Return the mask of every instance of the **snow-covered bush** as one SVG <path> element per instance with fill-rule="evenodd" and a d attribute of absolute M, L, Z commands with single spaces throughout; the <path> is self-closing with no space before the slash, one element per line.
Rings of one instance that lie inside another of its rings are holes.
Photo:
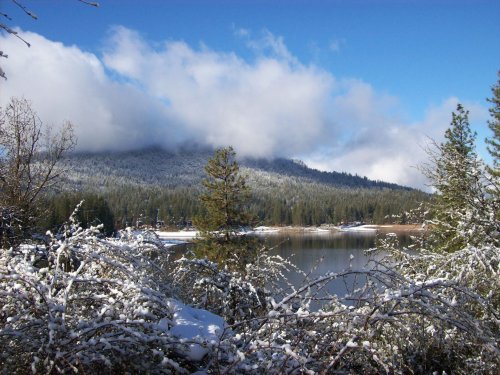
<path fill-rule="evenodd" d="M 389 316 L 401 325 L 400 329 L 389 336 L 402 352 L 405 359 L 405 365 L 417 373 L 427 373 L 438 370 L 447 372 L 468 374 L 473 373 L 494 374 L 500 363 L 498 345 L 500 330 L 499 320 L 500 310 L 499 247 L 485 245 L 478 248 L 468 247 L 451 254 L 435 253 L 419 247 L 418 252 L 409 249 L 400 250 L 398 246 L 386 243 L 382 248 L 391 255 L 381 266 L 390 270 L 393 275 L 390 283 L 384 282 L 383 297 L 382 302 L 387 305 L 387 299 L 394 307 Z M 394 326 L 392 322 L 385 328 Z"/>
<path fill-rule="evenodd" d="M 227 267 L 227 263 L 239 261 L 237 257 L 226 260 L 226 265 L 222 266 L 207 259 L 192 258 L 184 257 L 176 261 L 176 266 L 173 272 L 177 295 L 181 296 L 185 302 L 201 308 L 207 309 L 225 318 L 228 323 L 234 324 L 251 323 L 251 319 L 262 315 L 266 315 L 271 294 L 276 295 L 281 292 L 280 281 L 285 281 L 284 271 L 296 267 L 288 261 L 277 255 L 270 255 L 266 249 L 262 248 L 256 254 L 254 261 L 243 268 Z"/>
<path fill-rule="evenodd" d="M 283 271 L 292 267 L 288 261 L 263 251 L 244 270 L 232 271 L 207 260 L 182 258 L 175 262 L 153 234 L 125 230 L 118 239 L 107 239 L 97 235 L 95 228 L 83 229 L 73 223 L 57 236 L 51 236 L 47 247 L 21 246 L 3 252 L 0 257 L 0 367 L 4 373 L 115 373 L 189 373 L 202 370 L 208 373 L 277 374 L 325 373 L 448 374 L 495 374 L 499 365 L 500 309 L 499 248 L 493 245 L 470 247 L 451 253 L 433 253 L 422 248 L 401 250 L 395 235 L 380 240 L 379 252 L 365 268 L 325 274 L 294 288 L 283 283 Z M 330 282 L 343 280 L 348 287 L 345 295 L 330 295 L 324 291 Z"/>
<path fill-rule="evenodd" d="M 101 239 L 95 228 L 83 229 L 72 222 L 61 235 L 51 237 L 47 247 L 21 246 L 2 253 L 0 257 L 0 367 L 3 373 L 67 373 L 71 372 L 96 373 L 124 372 L 141 373 L 188 373 L 197 368 L 196 360 L 201 360 L 200 350 L 194 350 L 193 345 L 210 346 L 201 338 L 181 335 L 192 327 L 186 320 L 187 313 L 182 304 L 170 297 L 171 284 L 165 271 L 168 260 L 168 251 L 153 239 L 132 233 L 124 233 L 121 239 Z"/>
<path fill-rule="evenodd" d="M 453 254 L 438 255 L 426 252 L 412 255 L 395 247 L 392 240 L 383 245 L 385 254 L 392 252 L 391 256 L 373 262 L 365 269 L 349 269 L 343 272 L 327 274 L 310 281 L 282 298 L 276 300 L 272 294 L 268 295 L 265 314 L 251 315 L 247 321 L 240 321 L 231 326 L 232 332 L 219 347 L 217 370 L 223 373 L 376 373 L 413 374 L 444 373 L 470 374 L 474 373 L 495 374 L 500 362 L 498 343 L 499 333 L 499 308 L 498 247 L 469 248 Z M 311 303 L 326 284 L 342 278 L 350 283 L 354 277 L 363 282 L 344 296 L 323 296 L 323 307 L 319 310 L 311 307 Z"/>

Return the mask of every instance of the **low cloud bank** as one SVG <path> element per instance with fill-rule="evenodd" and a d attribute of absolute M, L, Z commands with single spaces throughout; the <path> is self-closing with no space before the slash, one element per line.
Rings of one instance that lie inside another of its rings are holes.
<path fill-rule="evenodd" d="M 4 106 L 12 95 L 29 98 L 45 123 L 57 125 L 68 119 L 76 125 L 79 149 L 91 151 L 135 149 L 150 146 L 172 148 L 187 142 L 214 147 L 232 144 L 240 155 L 258 157 L 300 157 L 309 165 L 318 169 L 344 171 L 386 181 L 423 188 L 426 184 L 418 171 L 410 166 L 420 165 L 426 158 L 424 148 L 428 138 L 440 139 L 448 124 L 457 99 L 452 97 L 429 111 L 419 123 L 405 123 L 397 98 L 378 93 L 368 83 L 354 79 L 340 79 L 313 65 L 303 64 L 289 52 L 282 39 L 265 32 L 262 38 L 247 43 L 256 56 L 250 62 L 234 54 L 215 51 L 205 46 L 195 48 L 181 41 L 148 42 L 138 32 L 122 27 L 114 27 L 101 56 L 86 52 L 75 46 L 67 46 L 34 33 L 22 32 L 32 45 L 29 49 L 14 38 L 1 35 L 0 43 L 10 56 L 1 63 L 9 78 L 2 85 L 0 105 Z M 478 114 L 484 115 L 484 108 L 478 108 Z"/>

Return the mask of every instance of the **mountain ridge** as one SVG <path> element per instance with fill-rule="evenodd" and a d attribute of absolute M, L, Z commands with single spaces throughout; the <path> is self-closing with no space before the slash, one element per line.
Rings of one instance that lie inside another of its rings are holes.
<path fill-rule="evenodd" d="M 168 151 L 158 148 L 149 149 L 121 152 L 77 152 L 67 155 L 61 162 L 60 168 L 66 171 L 60 185 L 48 195 L 47 207 L 51 213 L 46 226 L 52 228 L 67 219 L 76 206 L 82 199 L 89 202 L 84 214 L 100 222 L 104 219 L 98 216 L 98 212 L 109 212 L 110 230 L 141 222 L 148 225 L 157 225 L 159 221 L 172 226 L 183 227 L 194 218 L 203 213 L 199 198 L 203 191 L 202 181 L 206 176 L 204 168 L 214 151 L 203 149 L 183 149 Z M 240 171 L 245 177 L 252 193 L 246 208 L 251 216 L 264 225 L 295 225 L 304 226 L 362 221 L 380 224 L 395 220 L 399 222 L 407 220 L 403 213 L 415 208 L 429 196 L 418 190 L 341 172 L 324 172 L 309 168 L 302 162 L 285 158 L 263 159 L 239 158 Z"/>
<path fill-rule="evenodd" d="M 86 184 L 95 187 L 112 180 L 117 184 L 143 184 L 169 187 L 194 186 L 200 183 L 205 176 L 204 166 L 213 155 L 213 150 L 184 148 L 173 151 L 165 150 L 157 147 L 138 150 L 114 152 L 107 151 L 99 152 L 74 152 L 66 156 L 62 161 L 61 167 L 68 171 L 64 184 L 73 188 L 84 188 Z M 331 172 L 321 171 L 309 167 L 300 161 L 283 158 L 238 158 L 242 173 L 248 176 L 250 181 L 256 183 L 263 176 L 268 180 L 277 180 L 285 178 L 297 180 L 306 183 L 315 183 L 337 188 L 353 188 L 407 190 L 416 190 L 411 188 L 392 183 L 374 180 L 344 172 Z"/>

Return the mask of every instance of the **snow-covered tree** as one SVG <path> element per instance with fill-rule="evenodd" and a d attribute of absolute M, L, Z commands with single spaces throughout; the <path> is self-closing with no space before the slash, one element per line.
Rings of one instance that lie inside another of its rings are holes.
<path fill-rule="evenodd" d="M 172 285 L 167 273 L 170 253 L 153 237 L 145 233 L 123 232 L 120 239 L 99 239 L 97 228 L 82 229 L 74 221 L 65 227 L 65 231 L 58 236 L 52 236 L 48 247 L 39 247 L 22 245 L 0 254 L 0 298 L 2 302 L 0 312 L 0 367 L 4 373 L 191 373 L 197 369 L 213 343 L 207 342 L 207 337 L 217 338 L 215 328 L 224 329 L 222 320 L 202 311 L 196 311 L 171 298 Z M 196 314 L 205 316 L 207 324 L 213 324 L 212 333 L 207 331 L 204 337 L 192 336 L 189 332 L 200 328 L 206 321 L 195 321 Z"/>
<path fill-rule="evenodd" d="M 489 110 L 491 118 L 488 122 L 492 135 L 486 139 L 488 146 L 488 150 L 492 158 L 492 164 L 487 166 L 488 178 L 488 182 L 487 190 L 490 196 L 489 198 L 496 211 L 495 221 L 500 221 L 500 70 L 498 73 L 499 80 L 492 88 L 492 98 L 487 99 L 492 105 Z"/>
<path fill-rule="evenodd" d="M 0 224 L 0 243 L 2 247 L 8 247 L 18 242 L 32 232 L 34 223 L 42 211 L 39 202 L 42 194 L 56 182 L 63 171 L 56 168 L 63 155 L 75 145 L 75 141 L 72 124 L 68 122 L 63 125 L 59 133 L 51 135 L 50 128 L 44 127 L 41 121 L 28 100 L 12 98 L 8 105 L 0 111 L 0 207 L 1 211 Z"/>
<path fill-rule="evenodd" d="M 431 181 L 433 187 L 437 190 L 431 209 L 433 217 L 429 222 L 431 230 L 431 244 L 435 250 L 455 251 L 470 245 L 476 246 L 482 242 L 484 237 L 494 241 L 498 223 L 494 220 L 495 216 L 494 208 L 488 199 L 485 187 L 485 181 L 484 166 L 477 156 L 475 150 L 475 134 L 471 131 L 468 119 L 468 112 L 459 104 L 455 113 L 453 113 L 450 128 L 445 131 L 445 142 L 439 145 L 435 144 L 435 149 L 429 152 L 430 163 L 424 168 L 424 172 Z"/>
<path fill-rule="evenodd" d="M 487 99 L 492 105 L 489 110 L 491 118 L 488 122 L 489 129 L 493 132 L 492 136 L 487 138 L 486 141 L 488 145 L 488 149 L 493 159 L 493 165 L 489 169 L 490 173 L 498 179 L 500 176 L 500 70 L 498 73 L 498 81 L 492 88 L 492 97 Z"/>
<path fill-rule="evenodd" d="M 203 214 L 197 217 L 194 224 L 201 232 L 201 238 L 198 248 L 198 253 L 220 262 L 226 262 L 236 255 L 239 260 L 237 266 L 242 268 L 255 257 L 255 242 L 245 236 L 240 236 L 241 228 L 250 224 L 250 217 L 247 206 L 250 195 L 250 191 L 247 185 L 245 177 L 240 174 L 235 152 L 231 146 L 218 149 L 205 166 L 207 178 L 202 181 L 205 191 L 200 197 L 203 208 Z"/>

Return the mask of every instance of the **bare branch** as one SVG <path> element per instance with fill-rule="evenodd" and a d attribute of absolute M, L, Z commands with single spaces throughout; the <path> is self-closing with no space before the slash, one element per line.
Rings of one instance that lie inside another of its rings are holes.
<path fill-rule="evenodd" d="M 7 18 L 9 21 L 12 21 L 12 19 L 8 14 L 2 13 L 0 11 L 0 16 Z"/>
<path fill-rule="evenodd" d="M 19 39 L 23 42 L 30 48 L 31 44 L 20 36 L 17 32 L 5 24 L 0 23 L 0 30 L 5 30 L 9 34 L 13 35 Z M 18 6 L 24 13 L 36 21 L 38 19 L 37 15 L 32 11 L 30 10 L 19 1 L 17 0 L 11 0 L 14 4 Z M 98 7 L 100 3 L 84 0 L 77 0 L 83 3 L 91 6 Z M 0 16 L 5 18 L 10 21 L 13 19 L 8 15 L 4 13 L 0 13 Z M 2 77 L 6 80 L 7 78 L 5 72 L 0 68 L 0 77 Z M 8 56 L 2 53 L 4 52 L 0 52 L 0 56 L 6 57 Z"/>
<path fill-rule="evenodd" d="M 10 28 L 4 24 L 0 24 L 0 29 L 3 29 L 8 33 L 15 36 L 16 37 L 22 41 L 29 47 L 31 46 L 30 43 L 26 41 L 26 40 L 19 36 L 18 32 Z"/>
<path fill-rule="evenodd" d="M 79 1 L 86 4 L 91 6 L 98 7 L 100 6 L 98 2 L 95 2 L 83 0 L 77 0 Z"/>
<path fill-rule="evenodd" d="M 74 147 L 75 141 L 71 123 L 66 123 L 58 134 L 51 135 L 49 129 L 43 125 L 40 119 L 27 100 L 12 98 L 6 109 L 0 111 L 0 117 L 2 121 L 0 128 L 0 148 L 3 152 L 0 158 L 0 204 L 4 206 L 13 207 L 19 221 L 18 229 L 14 229 L 10 223 L 13 217 L 0 221 L 0 238 L 4 245 L 11 246 L 11 237 L 17 240 L 23 233 L 29 234 L 33 224 L 43 210 L 38 203 L 41 195 L 51 187 L 61 175 L 62 171 L 56 171 L 56 166 L 65 152 Z M 6 225 L 10 228 L 8 232 L 2 230 Z"/>
<path fill-rule="evenodd" d="M 31 11 L 25 6 L 19 2 L 15 0 L 11 0 L 11 1 L 24 11 L 27 15 L 36 20 L 39 18 Z"/>

